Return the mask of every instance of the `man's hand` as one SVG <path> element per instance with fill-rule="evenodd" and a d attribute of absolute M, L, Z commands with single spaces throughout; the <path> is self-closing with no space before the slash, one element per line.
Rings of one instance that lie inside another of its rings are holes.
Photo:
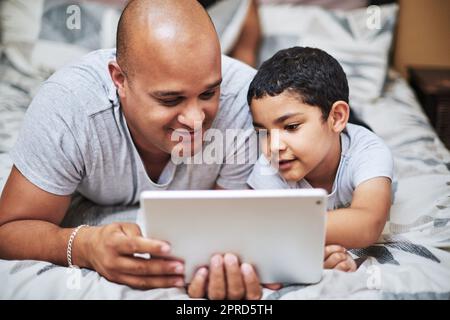
<path fill-rule="evenodd" d="M 244 263 L 240 264 L 239 259 L 233 254 L 228 253 L 223 256 L 219 254 L 214 255 L 211 259 L 209 269 L 205 267 L 200 268 L 196 273 L 189 286 L 188 293 L 191 298 L 202 298 L 206 297 L 212 300 L 221 300 L 225 299 L 236 300 L 244 299 L 251 300 L 257 300 L 261 298 L 262 294 L 262 288 L 255 270 L 250 264 Z M 266 286 L 274 291 L 282 286 L 278 284 L 272 284 Z"/>
<path fill-rule="evenodd" d="M 170 246 L 165 242 L 158 240 L 144 238 L 142 235 L 138 225 L 130 223 L 114 223 L 106 226 L 81 229 L 79 235 L 85 237 L 75 240 L 75 246 L 79 242 L 79 257 L 85 261 L 80 261 L 81 265 L 86 265 L 95 270 L 110 281 L 127 285 L 134 288 L 143 289 L 171 287 L 184 287 L 184 282 L 183 278 L 184 270 L 184 264 L 180 261 L 175 261 L 169 257 Z M 132 256 L 136 253 L 148 253 L 152 256 L 151 260 Z M 76 263 L 77 256 L 75 254 L 74 258 Z M 81 244 L 87 244 L 82 247 Z"/>
<path fill-rule="evenodd" d="M 347 252 L 345 248 L 339 245 L 325 245 L 324 268 L 327 269 L 335 269 L 340 270 L 346 272 L 351 272 L 356 271 L 357 267 L 355 262 L 351 256 Z"/>

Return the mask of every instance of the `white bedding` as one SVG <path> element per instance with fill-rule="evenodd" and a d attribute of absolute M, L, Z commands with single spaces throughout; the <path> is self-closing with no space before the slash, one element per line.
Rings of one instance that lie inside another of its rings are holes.
<path fill-rule="evenodd" d="M 385 95 L 373 103 L 358 107 L 357 111 L 387 143 L 394 153 L 398 183 L 390 220 L 379 244 L 365 249 L 351 251 L 360 265 L 356 272 L 350 274 L 326 270 L 323 279 L 319 284 L 307 286 L 288 286 L 277 292 L 264 289 L 264 299 L 328 299 L 343 298 L 364 299 L 433 298 L 450 299 L 450 253 L 446 250 L 450 249 L 450 176 L 448 168 L 450 155 L 429 125 L 406 82 L 395 73 L 391 73 Z M 88 270 L 74 271 L 45 262 L 29 261 L 10 261 L 0 260 L 0 298 L 5 299 L 54 299 L 187 299 L 186 291 L 180 289 L 134 290 L 128 287 L 111 283 L 96 273 Z M 71 212 L 65 221 L 65 225 L 76 225 L 82 222 L 93 224 L 102 224 L 118 220 L 135 221 L 137 208 L 103 208 L 78 197 L 72 205 Z M 23 114 L 3 110 L 0 119 L 0 127 L 6 125 L 3 120 L 5 113 L 20 118 Z M 0 161 L 2 177 L 8 172 L 10 163 Z M 0 158 L 7 157 L 7 153 L 0 153 Z"/>
<path fill-rule="evenodd" d="M 397 73 L 390 71 L 381 97 L 367 101 L 352 103 L 352 107 L 386 142 L 394 154 L 396 185 L 395 197 L 389 221 L 378 244 L 365 249 L 351 250 L 360 267 L 354 273 L 326 270 L 320 283 L 308 286 L 298 285 L 287 286 L 276 292 L 264 288 L 264 299 L 392 299 L 415 298 L 450 299 L 450 165 L 450 154 L 432 129 L 407 83 Z M 188 299 L 185 290 L 179 289 L 134 290 L 129 287 L 112 283 L 90 270 L 74 270 L 39 261 L 10 261 L 0 260 L 0 299 Z M 2 57 L 0 68 L 0 191 L 10 170 L 11 162 L 7 153 L 14 141 L 28 103 L 44 75 L 40 76 L 23 74 Z M 135 221 L 137 207 L 101 207 L 77 196 L 64 222 L 66 226 L 77 225 L 83 222 L 91 224 L 102 224 L 118 220 Z M 280 41 L 278 45 L 285 46 L 293 43 Z"/>

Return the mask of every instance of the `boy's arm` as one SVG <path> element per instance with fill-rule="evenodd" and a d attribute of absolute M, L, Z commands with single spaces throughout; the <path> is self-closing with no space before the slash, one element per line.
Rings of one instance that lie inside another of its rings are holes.
<path fill-rule="evenodd" d="M 376 177 L 368 180 L 358 185 L 353 194 L 352 202 L 350 207 L 331 211 L 328 212 L 327 223 L 326 244 L 338 244 L 348 248 L 361 248 L 369 246 L 376 242 L 380 235 L 386 222 L 391 204 L 391 180 L 386 177 Z"/>

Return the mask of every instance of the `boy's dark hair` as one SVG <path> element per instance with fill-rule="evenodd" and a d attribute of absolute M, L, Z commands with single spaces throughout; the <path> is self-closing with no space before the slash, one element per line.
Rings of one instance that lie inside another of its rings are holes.
<path fill-rule="evenodd" d="M 341 100 L 348 103 L 349 99 L 349 90 L 346 75 L 338 61 L 328 54 L 320 49 L 305 47 L 293 47 L 288 49 L 280 50 L 273 56 L 262 64 L 250 85 L 247 97 L 249 106 L 253 99 L 259 99 L 267 95 L 272 96 L 276 96 L 286 91 L 297 96 L 304 103 L 310 105 L 320 107 L 324 119 L 328 118 L 330 110 L 334 102 Z"/>

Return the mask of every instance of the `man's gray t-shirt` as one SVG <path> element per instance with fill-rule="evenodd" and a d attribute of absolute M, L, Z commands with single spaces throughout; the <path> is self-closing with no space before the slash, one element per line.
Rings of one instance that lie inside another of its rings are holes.
<path fill-rule="evenodd" d="M 59 195 L 70 195 L 76 191 L 96 203 L 103 205 L 129 205 L 138 203 L 141 190 L 192 189 L 213 189 L 216 183 L 221 187 L 228 189 L 247 189 L 246 181 L 252 169 L 252 163 L 240 164 L 236 163 L 190 164 L 184 163 L 176 165 L 170 160 L 156 183 L 150 179 L 130 135 L 120 104 L 115 87 L 108 72 L 108 62 L 115 59 L 115 50 L 109 49 L 92 52 L 77 62 L 67 66 L 57 72 L 44 83 L 30 105 L 17 141 L 11 153 L 11 157 L 18 170 L 32 183 L 45 191 Z M 219 110 L 211 127 L 225 133 L 226 129 L 246 129 L 252 131 L 252 121 L 246 98 L 248 86 L 255 73 L 255 69 L 228 57 L 222 56 L 222 81 Z M 249 144 L 233 142 L 235 147 L 224 150 L 235 153 L 248 152 Z M 233 156 L 225 153 L 223 158 Z"/>

